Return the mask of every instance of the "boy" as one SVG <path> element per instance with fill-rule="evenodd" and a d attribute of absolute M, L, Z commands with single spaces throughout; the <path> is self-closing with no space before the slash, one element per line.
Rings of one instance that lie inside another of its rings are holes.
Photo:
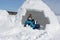
<path fill-rule="evenodd" d="M 39 24 L 35 24 L 35 20 L 33 19 L 32 18 L 32 14 L 29 14 L 29 15 L 26 21 L 25 22 L 24 26 L 25 28 L 27 24 L 28 25 L 34 29 L 37 29 L 41 26 Z"/>

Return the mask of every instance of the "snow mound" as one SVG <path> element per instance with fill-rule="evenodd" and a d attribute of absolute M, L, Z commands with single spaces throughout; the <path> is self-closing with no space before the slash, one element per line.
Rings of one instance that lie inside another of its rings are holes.
<path fill-rule="evenodd" d="M 10 18 L 9 13 L 5 10 L 0 10 L 0 33 L 3 32 L 10 30 L 14 25 L 11 21 Z"/>

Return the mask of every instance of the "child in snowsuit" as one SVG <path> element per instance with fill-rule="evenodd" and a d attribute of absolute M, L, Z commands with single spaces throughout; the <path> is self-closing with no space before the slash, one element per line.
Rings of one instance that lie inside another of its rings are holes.
<path fill-rule="evenodd" d="M 33 19 L 32 18 L 32 14 L 29 14 L 29 15 L 26 21 L 25 22 L 24 26 L 25 28 L 27 24 L 28 25 L 34 29 L 37 29 L 41 26 L 39 24 L 35 24 L 35 20 Z"/>

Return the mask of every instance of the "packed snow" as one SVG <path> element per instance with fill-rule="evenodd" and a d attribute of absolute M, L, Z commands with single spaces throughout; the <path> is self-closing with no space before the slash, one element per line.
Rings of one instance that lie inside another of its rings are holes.
<path fill-rule="evenodd" d="M 0 10 L 0 33 L 3 32 L 10 30 L 14 25 L 15 24 L 12 24 L 10 19 L 9 16 L 8 12 L 4 10 Z"/>
<path fill-rule="evenodd" d="M 57 14 L 57 18 L 60 24 L 60 16 L 58 15 Z"/>
<path fill-rule="evenodd" d="M 50 8 L 43 1 L 39 0 L 37 1 L 37 0 L 36 1 L 33 0 L 33 1 L 32 0 L 30 1 L 30 0 L 26 0 L 25 2 L 19 10 L 18 12 L 17 15 L 14 16 L 14 15 L 9 15 L 9 13 L 6 10 L 0 10 L 0 40 L 56 40 L 57 36 L 59 37 L 58 34 L 59 34 L 59 29 L 60 29 L 58 21 L 57 21 L 57 18 L 52 10 L 50 10 Z M 24 27 L 24 25 L 21 24 L 22 16 L 24 16 L 26 14 L 26 11 L 27 9 L 35 9 L 35 10 L 39 10 L 39 11 L 44 10 L 45 16 L 49 18 L 50 21 L 50 24 L 48 24 L 46 25 L 46 29 L 45 30 L 38 30 L 38 29 L 35 29 L 34 30 L 31 27 L 27 25 L 27 27 Z M 34 4 L 34 6 L 32 4 Z M 36 5 L 37 3 L 38 5 Z M 57 31 L 58 33 L 56 33 Z M 38 8 L 35 8 L 38 7 Z M 52 20 L 52 19 L 54 19 Z M 39 6 L 40 5 L 40 6 Z M 32 7 L 31 7 L 32 6 Z"/>

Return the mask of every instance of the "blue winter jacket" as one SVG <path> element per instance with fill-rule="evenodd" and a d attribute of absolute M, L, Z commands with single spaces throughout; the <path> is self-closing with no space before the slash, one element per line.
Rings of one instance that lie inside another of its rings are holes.
<path fill-rule="evenodd" d="M 28 25 L 33 28 L 35 28 L 35 23 L 34 19 L 30 20 L 28 18 L 25 22 L 24 26 L 26 27 L 26 25 Z"/>

